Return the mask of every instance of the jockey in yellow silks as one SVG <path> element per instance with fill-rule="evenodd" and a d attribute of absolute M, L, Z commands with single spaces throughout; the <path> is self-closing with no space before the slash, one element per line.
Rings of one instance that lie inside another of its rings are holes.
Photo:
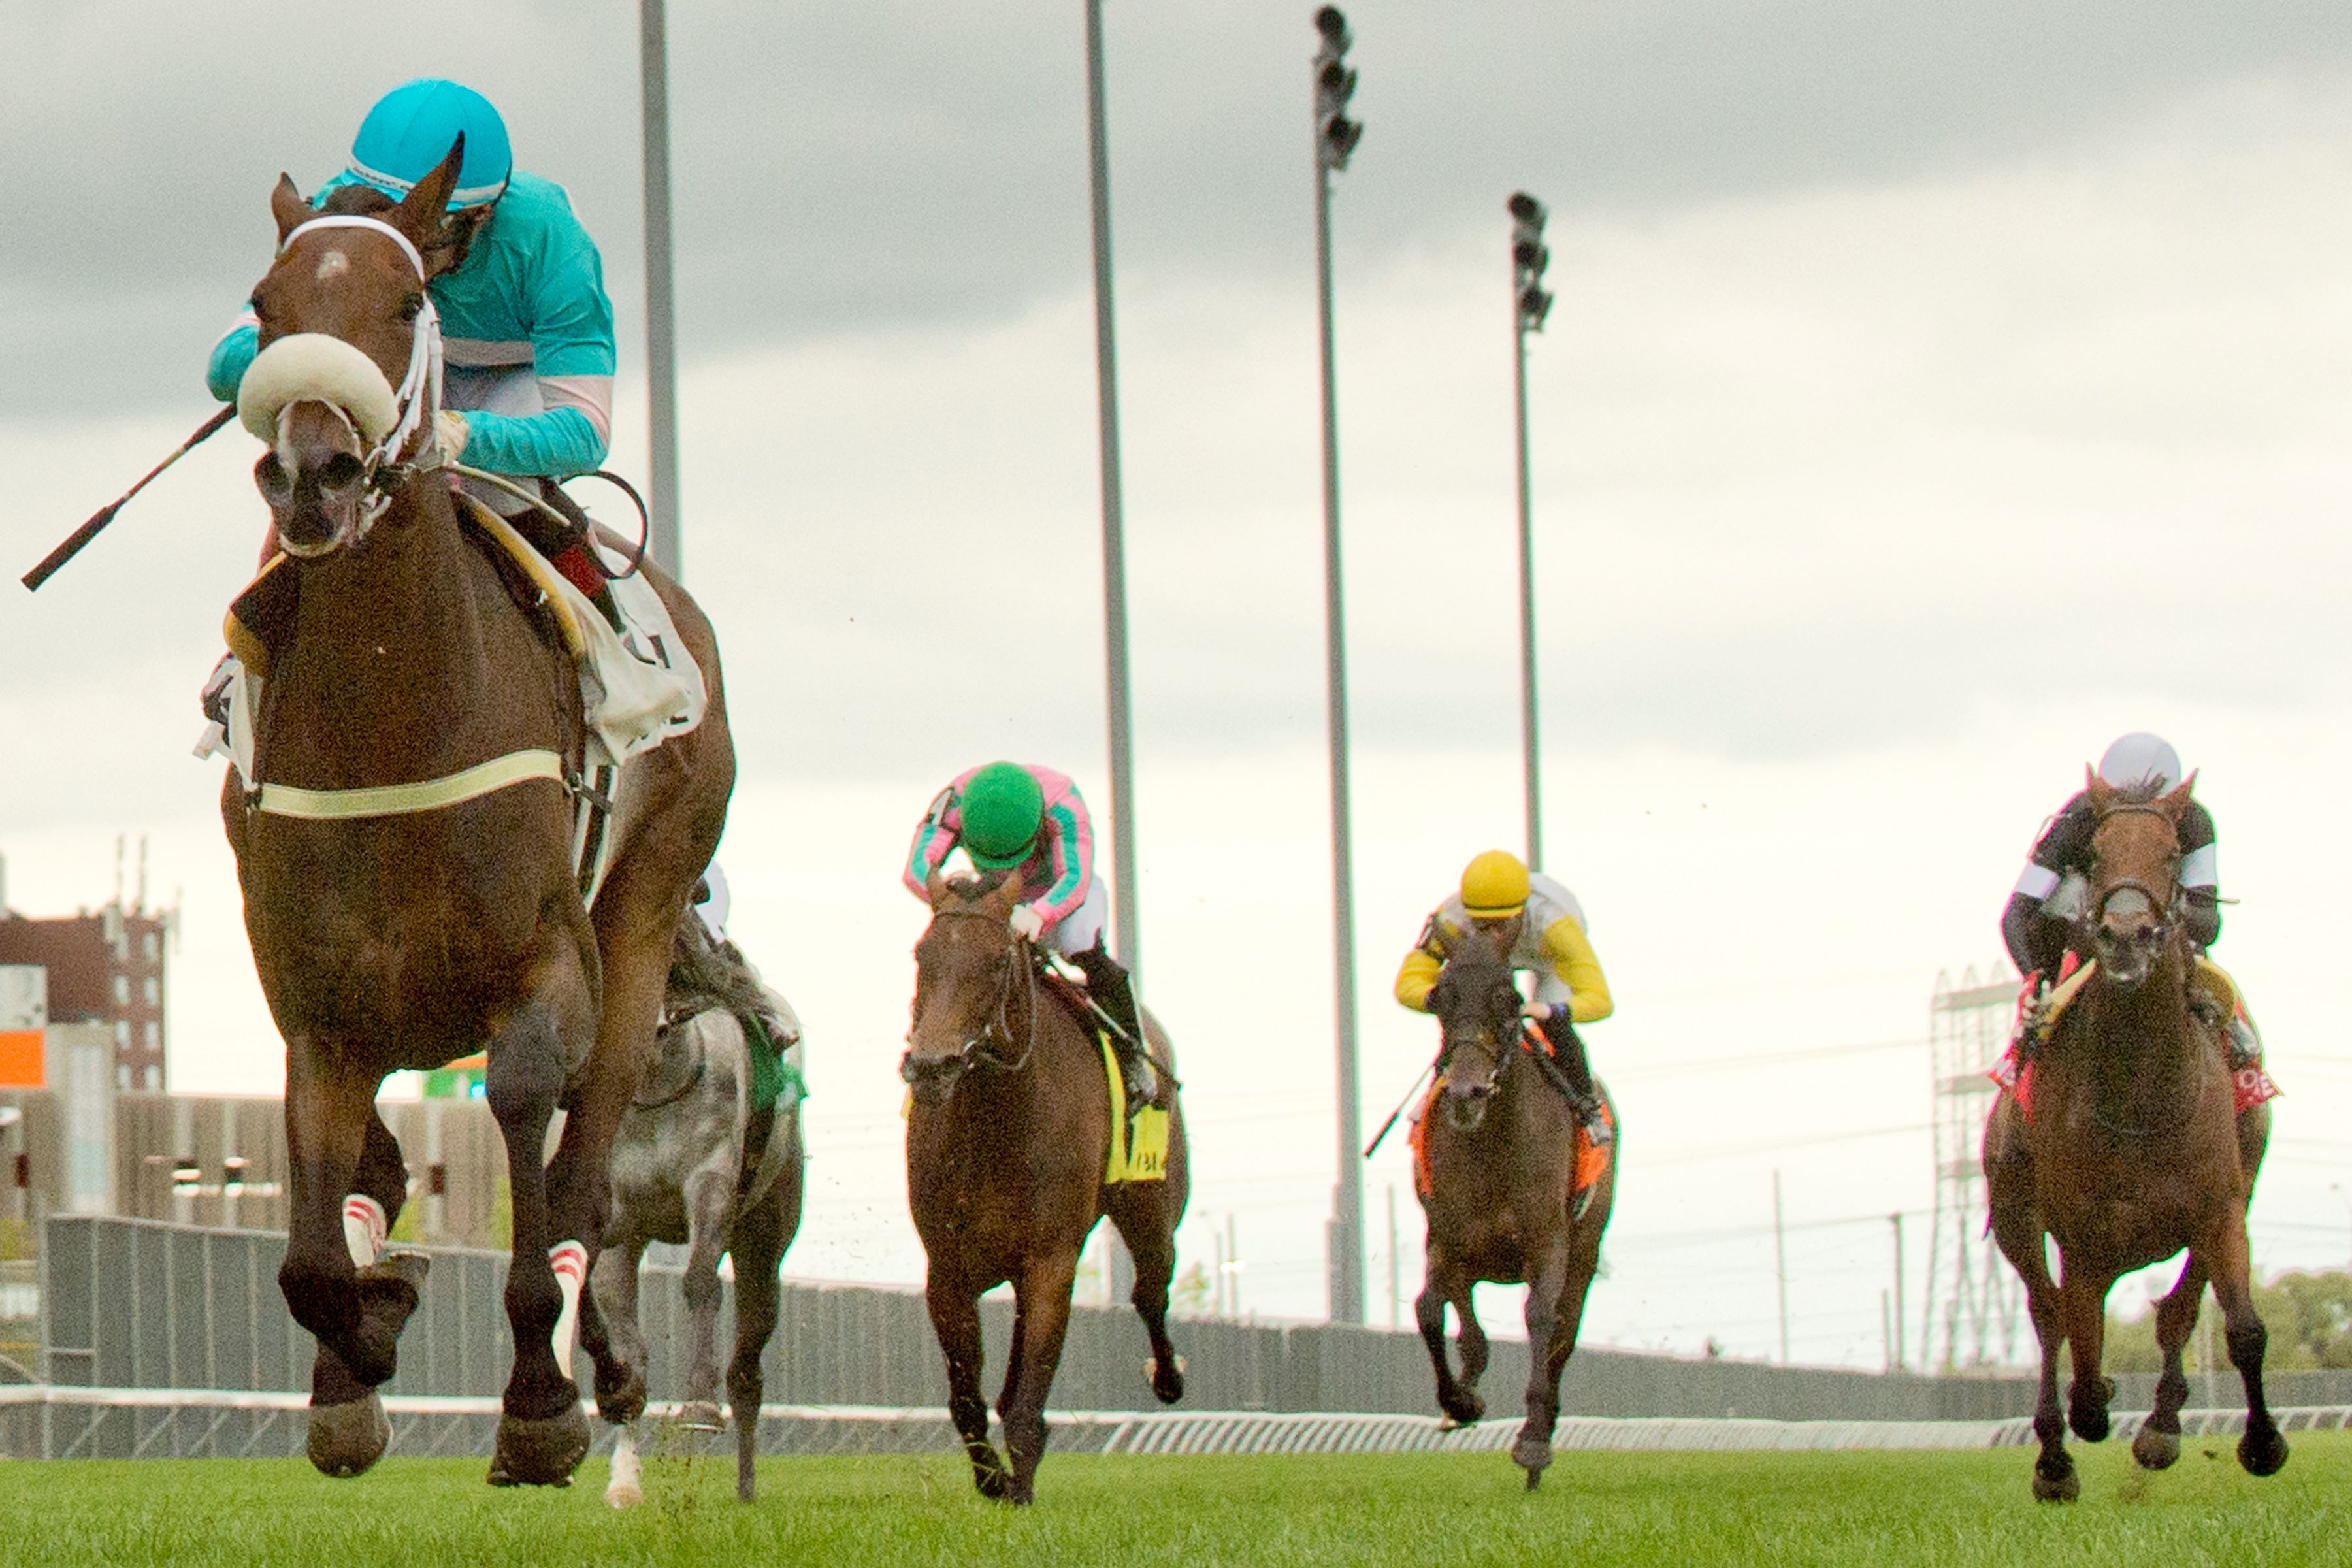
<path fill-rule="evenodd" d="M 1458 889 L 1434 910 L 1400 967 L 1393 992 L 1401 1005 L 1423 1013 L 1450 947 L 1472 926 L 1502 935 L 1511 968 L 1535 975 L 1534 995 L 1522 1005 L 1525 1016 L 1537 1022 L 1572 1088 L 1572 1110 L 1594 1143 L 1609 1142 L 1611 1131 L 1601 1112 L 1585 1049 L 1574 1026 L 1607 1019 L 1614 1009 L 1603 972 L 1588 938 L 1584 912 L 1573 894 L 1552 878 L 1529 870 L 1517 857 L 1499 849 L 1478 854 L 1465 869 Z"/>

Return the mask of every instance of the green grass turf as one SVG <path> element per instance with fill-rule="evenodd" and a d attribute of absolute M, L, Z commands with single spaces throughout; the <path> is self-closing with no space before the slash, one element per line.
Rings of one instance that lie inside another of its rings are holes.
<path fill-rule="evenodd" d="M 333 1483 L 292 1461 L 0 1462 L 0 1563 L 323 1564 L 463 1564 L 714 1563 L 814 1568 L 838 1563 L 1157 1565 L 1486 1563 L 1989 1565 L 2136 1563 L 2178 1565 L 2344 1563 L 2352 1552 L 2352 1435 L 2300 1435 L 2285 1471 L 2264 1482 L 2242 1474 L 2226 1440 L 2191 1440 L 2172 1472 L 2140 1476 L 2120 1443 L 2075 1448 L 2085 1483 L 2077 1505 L 2035 1505 L 2028 1494 L 2029 1450 L 1895 1454 L 1564 1454 L 1533 1497 L 1503 1455 L 1202 1458 L 1048 1457 L 1035 1508 L 1016 1513 L 977 1498 L 960 1458 L 765 1460 L 755 1507 L 733 1502 L 730 1458 L 648 1459 L 646 1505 L 618 1517 L 602 1504 L 604 1462 L 592 1460 L 571 1490 L 491 1491 L 478 1462 L 390 1458 L 366 1478 Z"/>

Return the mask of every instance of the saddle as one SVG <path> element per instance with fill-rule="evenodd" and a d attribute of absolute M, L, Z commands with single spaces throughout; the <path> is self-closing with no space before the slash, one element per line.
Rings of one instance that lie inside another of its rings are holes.
<path fill-rule="evenodd" d="M 1570 1187 L 1571 1219 L 1580 1220 L 1589 1209 L 1596 1184 L 1609 1168 L 1617 1142 L 1595 1145 L 1587 1128 L 1579 1123 L 1574 1131 L 1574 1153 Z M 1416 1194 L 1425 1202 L 1433 1194 L 1425 1131 L 1447 1080 L 1441 1070 L 1411 1116 L 1408 1136 Z M 1549 1040 L 1531 1020 L 1525 1026 L 1520 1046 L 1538 1066 L 1549 1069 L 1555 1051 Z M 1601 1118 L 1613 1131 L 1615 1127 L 1614 1107 L 1604 1092 L 1599 1095 Z M 1547 1081 L 1566 1094 L 1555 1071 L 1546 1071 Z"/>
<path fill-rule="evenodd" d="M 1130 1092 L 1109 1027 L 1083 987 L 1041 963 L 1037 967 L 1041 989 L 1050 994 L 1094 1036 L 1102 1055 L 1110 1102 L 1110 1138 L 1104 1178 L 1105 1185 L 1165 1180 L 1171 1111 L 1152 1102 L 1135 1100 Z M 1176 1082 L 1171 1068 L 1153 1055 L 1154 1068 L 1172 1089 Z"/>
<path fill-rule="evenodd" d="M 2004 1051 L 1986 1075 L 2014 1100 L 2027 1124 L 2032 1121 L 2032 1089 L 2037 1055 L 2097 971 L 2096 959 L 2079 962 L 2069 952 L 2057 984 L 2042 994 L 2038 974 L 2026 976 L 2020 988 L 2017 1025 Z M 2200 1011 L 2208 1003 L 2225 1026 L 2218 1032 L 2232 1081 L 2235 1113 L 2241 1115 L 2283 1093 L 2264 1068 L 2260 1041 L 2233 976 L 2201 953 L 2196 960 L 2193 993 L 2201 992 Z M 2237 1041 L 2248 1042 L 2242 1052 Z"/>

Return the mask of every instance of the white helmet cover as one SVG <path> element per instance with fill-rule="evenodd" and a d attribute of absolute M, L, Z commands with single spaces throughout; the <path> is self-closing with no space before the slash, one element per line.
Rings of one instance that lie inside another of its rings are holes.
<path fill-rule="evenodd" d="M 2185 776 L 2176 750 L 2161 737 L 2148 732 L 2131 732 L 2117 739 L 2107 748 L 2097 767 L 2098 775 L 2105 784 L 2118 788 L 2151 781 L 2160 788 L 2177 785 Z"/>

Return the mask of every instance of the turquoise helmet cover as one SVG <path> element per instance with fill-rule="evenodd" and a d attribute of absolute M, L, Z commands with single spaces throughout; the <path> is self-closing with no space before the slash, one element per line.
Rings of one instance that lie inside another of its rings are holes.
<path fill-rule="evenodd" d="M 427 78 L 409 81 L 385 94 L 368 112 L 354 137 L 348 174 L 396 199 L 404 197 L 420 179 L 440 165 L 461 133 L 465 139 L 463 161 L 447 208 L 454 211 L 495 202 L 506 187 L 513 167 L 507 129 L 496 108 L 480 93 L 451 80 Z"/>

